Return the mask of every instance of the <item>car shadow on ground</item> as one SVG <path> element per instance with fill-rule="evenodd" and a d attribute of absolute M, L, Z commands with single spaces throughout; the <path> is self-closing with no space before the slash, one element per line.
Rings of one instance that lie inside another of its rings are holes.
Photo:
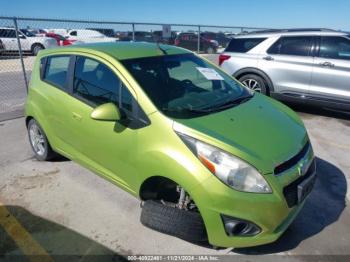
<path fill-rule="evenodd" d="M 303 241 L 321 232 L 326 227 L 337 221 L 341 214 L 345 208 L 345 202 L 347 189 L 347 185 L 345 176 L 340 169 L 328 162 L 317 157 L 317 178 L 314 189 L 307 200 L 303 208 L 296 219 L 282 236 L 275 242 L 270 244 L 247 248 L 234 248 L 232 251 L 236 253 L 250 255 L 257 255 L 277 253 L 291 250 L 295 248 Z"/>
<path fill-rule="evenodd" d="M 110 249 L 91 239 L 61 225 L 35 215 L 31 213 L 22 207 L 18 206 L 0 206 L 0 260 L 11 261 L 12 259 L 22 261 L 26 261 L 23 256 L 27 254 L 41 255 L 39 261 L 52 261 L 44 258 L 48 255 L 55 261 L 87 261 L 127 261 L 123 256 L 116 253 Z M 28 260 L 36 260 L 32 255 Z"/>
<path fill-rule="evenodd" d="M 336 111 L 331 109 L 327 109 L 309 105 L 288 103 L 287 105 L 293 109 L 294 110 L 298 112 L 303 116 L 307 118 L 306 114 L 313 115 L 317 115 L 327 117 L 334 118 L 342 120 L 346 120 L 350 121 L 350 112 L 344 112 Z"/>

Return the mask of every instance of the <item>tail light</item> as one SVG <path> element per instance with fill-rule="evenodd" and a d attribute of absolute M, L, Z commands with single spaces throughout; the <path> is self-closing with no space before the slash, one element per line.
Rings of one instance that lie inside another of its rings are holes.
<path fill-rule="evenodd" d="M 175 40 L 174 44 L 177 45 L 181 44 L 180 43 L 179 39 L 175 39 Z"/>
<path fill-rule="evenodd" d="M 225 55 L 221 54 L 220 56 L 219 54 L 219 65 L 221 66 L 224 61 L 228 60 L 231 56 L 227 55 Z"/>

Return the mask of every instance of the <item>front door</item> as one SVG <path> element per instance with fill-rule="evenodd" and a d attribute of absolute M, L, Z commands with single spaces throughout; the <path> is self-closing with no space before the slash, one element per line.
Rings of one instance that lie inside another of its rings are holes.
<path fill-rule="evenodd" d="M 313 50 L 314 36 L 289 36 L 287 37 L 282 37 L 275 42 L 267 51 L 266 53 L 259 55 L 258 67 L 268 75 L 274 84 L 275 93 L 280 93 L 288 95 L 296 95 L 298 96 L 307 95 L 311 81 L 312 70 L 314 58 L 313 55 Z"/>
<path fill-rule="evenodd" d="M 131 93 L 122 82 L 118 76 L 117 70 L 106 62 L 99 59 L 89 57 L 77 56 L 75 59 L 75 69 L 71 81 L 71 93 L 70 100 L 61 105 L 66 115 L 64 124 L 61 128 L 69 129 L 62 133 L 67 137 L 62 137 L 62 140 L 69 144 L 74 151 L 73 157 L 87 165 L 98 173 L 112 180 L 132 193 L 135 193 L 131 187 L 137 179 L 136 172 L 133 167 L 134 159 L 138 144 L 137 141 L 138 128 L 131 128 L 128 124 L 127 118 L 131 115 L 135 99 Z M 126 121 L 101 121 L 92 119 L 90 116 L 94 108 L 98 106 L 110 102 L 116 103 L 125 116 Z"/>

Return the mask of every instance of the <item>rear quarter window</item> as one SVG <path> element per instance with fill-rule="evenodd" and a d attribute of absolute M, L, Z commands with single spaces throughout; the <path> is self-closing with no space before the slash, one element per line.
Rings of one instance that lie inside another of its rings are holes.
<path fill-rule="evenodd" d="M 267 38 L 235 38 L 231 40 L 229 44 L 225 50 L 227 52 L 232 52 L 245 53 L 249 51 L 265 40 Z"/>
<path fill-rule="evenodd" d="M 42 77 L 43 81 L 44 81 L 58 88 L 63 90 L 67 90 L 67 84 L 66 86 L 68 68 L 69 66 L 70 56 L 55 56 L 51 57 L 47 57 L 46 59 L 46 63 L 45 70 Z"/>

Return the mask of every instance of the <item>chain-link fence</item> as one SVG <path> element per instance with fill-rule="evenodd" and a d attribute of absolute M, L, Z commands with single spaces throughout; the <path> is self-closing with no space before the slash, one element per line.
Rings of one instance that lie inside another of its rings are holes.
<path fill-rule="evenodd" d="M 25 18 L 0 17 L 0 121 L 15 118 L 23 115 L 23 109 L 31 73 L 36 54 L 43 49 L 60 46 L 97 42 L 134 41 L 159 42 L 182 47 L 201 53 L 216 53 L 221 51 L 228 43 L 233 36 L 247 31 L 263 29 L 265 28 L 254 28 L 235 26 L 217 26 L 205 25 L 171 24 L 115 22 L 89 21 L 77 20 L 42 19 Z"/>

